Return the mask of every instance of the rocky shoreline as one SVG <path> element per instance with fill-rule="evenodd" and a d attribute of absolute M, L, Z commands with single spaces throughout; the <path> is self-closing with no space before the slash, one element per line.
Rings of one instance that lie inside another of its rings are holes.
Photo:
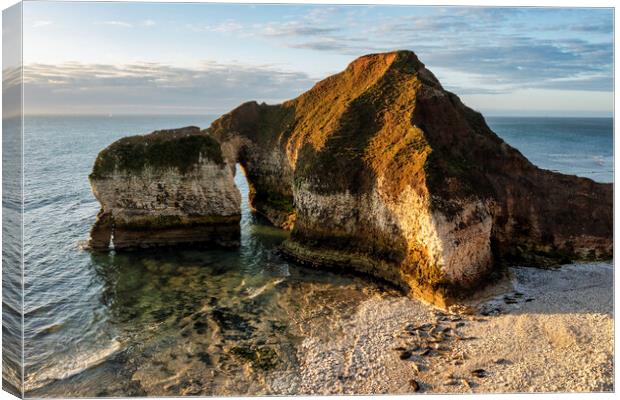
<path fill-rule="evenodd" d="M 559 269 L 510 268 L 504 279 L 490 286 L 475 299 L 446 311 L 442 311 L 419 300 L 408 298 L 388 290 L 350 291 L 348 299 L 328 288 L 310 285 L 307 294 L 296 298 L 303 308 L 298 311 L 290 310 L 291 324 L 274 325 L 272 337 L 251 342 L 252 330 L 246 331 L 243 320 L 221 312 L 206 319 L 203 312 L 186 318 L 182 330 L 199 333 L 198 342 L 191 340 L 182 348 L 194 354 L 187 359 L 167 350 L 136 371 L 132 378 L 146 395 L 165 395 L 177 391 L 182 395 L 304 395 L 448 393 L 577 392 L 613 391 L 613 265 L 604 263 L 566 265 Z M 210 355 L 198 352 L 204 345 L 224 350 Z M 211 330 L 213 322 L 220 326 L 215 335 L 206 335 L 200 329 Z M 202 363 L 214 369 L 205 376 L 199 373 Z M 286 346 L 283 337 L 299 338 Z"/>
<path fill-rule="evenodd" d="M 491 286 L 476 299 L 470 300 L 466 306 L 454 307 L 449 311 L 439 311 L 414 300 L 388 297 L 370 299 L 361 304 L 350 320 L 342 323 L 348 328 L 340 337 L 307 337 L 299 353 L 302 357 L 302 386 L 300 393 L 309 394 L 490 393 L 533 392 L 596 392 L 613 390 L 613 265 L 605 263 L 565 265 L 558 269 L 509 268 L 509 275 L 501 282 Z"/>

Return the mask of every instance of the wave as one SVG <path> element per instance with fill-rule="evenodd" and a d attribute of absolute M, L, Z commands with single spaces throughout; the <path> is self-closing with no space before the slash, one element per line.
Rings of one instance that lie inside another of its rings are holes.
<path fill-rule="evenodd" d="M 272 281 L 254 290 L 249 292 L 248 299 L 252 299 L 260 295 L 266 291 L 274 287 L 285 280 L 285 279 L 281 278 L 283 279 L 278 279 L 274 281 Z"/>
<path fill-rule="evenodd" d="M 121 348 L 121 344 L 114 338 L 108 346 L 91 353 L 84 353 L 68 357 L 63 360 L 55 360 L 53 365 L 48 366 L 41 370 L 28 375 L 25 380 L 24 385 L 24 391 L 30 391 L 42 387 L 54 381 L 63 380 L 78 374 L 88 369 L 98 365 L 105 361 L 111 356 L 117 353 Z"/>

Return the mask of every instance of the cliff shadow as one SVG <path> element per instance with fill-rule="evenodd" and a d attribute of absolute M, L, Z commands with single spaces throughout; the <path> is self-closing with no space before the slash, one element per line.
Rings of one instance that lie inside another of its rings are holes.
<path fill-rule="evenodd" d="M 479 313 L 484 317 L 491 317 L 506 314 L 514 315 L 591 314 L 613 315 L 614 290 L 613 285 L 613 260 L 603 262 L 577 262 L 552 268 L 542 268 L 527 266 L 514 266 L 506 267 L 502 279 L 480 290 L 468 303 L 475 305 Z"/>

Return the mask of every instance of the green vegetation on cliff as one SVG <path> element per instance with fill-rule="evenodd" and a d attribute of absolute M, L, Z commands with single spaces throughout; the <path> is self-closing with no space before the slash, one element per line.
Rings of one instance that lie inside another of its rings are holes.
<path fill-rule="evenodd" d="M 220 165 L 224 163 L 219 143 L 213 138 L 201 132 L 198 127 L 187 127 L 173 130 L 160 130 L 147 135 L 140 135 L 123 138 L 115 142 L 99 153 L 90 176 L 93 179 L 101 179 L 114 173 L 114 171 L 139 172 L 148 167 L 157 170 L 176 168 L 184 175 L 198 164 L 200 157 L 207 159 Z"/>

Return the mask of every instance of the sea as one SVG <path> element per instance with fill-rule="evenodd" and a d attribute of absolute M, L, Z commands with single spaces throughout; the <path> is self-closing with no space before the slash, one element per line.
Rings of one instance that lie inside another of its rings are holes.
<path fill-rule="evenodd" d="M 296 355 L 309 323 L 323 325 L 327 335 L 336 322 L 348 317 L 363 300 L 374 295 L 401 296 L 382 284 L 360 276 L 309 269 L 283 260 L 274 250 L 288 235 L 252 213 L 247 203 L 248 186 L 243 173 L 236 173 L 235 181 L 243 196 L 241 246 L 235 250 L 164 249 L 121 253 L 94 253 L 81 249 L 99 208 L 87 180 L 97 153 L 120 137 L 191 125 L 207 127 L 216 116 L 32 116 L 25 119 L 24 158 L 25 209 L 24 220 L 24 357 L 24 381 L 27 396 L 42 397 L 143 396 L 276 394 L 293 394 L 300 377 Z M 540 167 L 604 182 L 613 182 L 613 118 L 545 118 L 493 117 L 486 120 L 495 132 Z"/>

